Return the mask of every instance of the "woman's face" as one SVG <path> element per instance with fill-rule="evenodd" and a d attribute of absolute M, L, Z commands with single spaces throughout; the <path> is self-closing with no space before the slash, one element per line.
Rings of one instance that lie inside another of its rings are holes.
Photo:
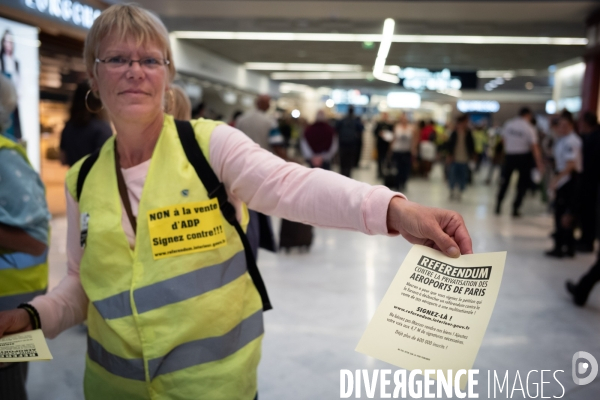
<path fill-rule="evenodd" d="M 150 68 L 142 66 L 137 62 L 120 66 L 99 62 L 95 66 L 96 75 L 92 77 L 92 90 L 100 95 L 103 104 L 114 122 L 134 120 L 140 122 L 152 120 L 163 113 L 163 101 L 165 90 L 169 87 L 168 68 L 165 64 Z M 129 37 L 120 42 L 115 35 L 108 35 L 101 43 L 97 59 L 105 60 L 109 59 L 122 58 L 129 60 L 136 60 L 152 58 L 163 61 L 166 57 L 163 51 L 156 43 L 146 43 L 139 47 L 133 37 Z"/>
<path fill-rule="evenodd" d="M 6 34 L 3 41 L 2 42 L 2 46 L 4 50 L 6 55 L 11 55 L 13 54 L 14 44 L 13 38 L 11 34 Z"/>

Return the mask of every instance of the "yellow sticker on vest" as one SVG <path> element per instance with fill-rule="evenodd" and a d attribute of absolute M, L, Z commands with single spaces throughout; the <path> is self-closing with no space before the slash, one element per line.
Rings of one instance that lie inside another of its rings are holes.
<path fill-rule="evenodd" d="M 180 204 L 148 211 L 149 234 L 154 259 L 159 259 L 211 250 L 226 245 L 227 241 L 223 225 L 224 221 L 216 198 L 206 201 Z"/>

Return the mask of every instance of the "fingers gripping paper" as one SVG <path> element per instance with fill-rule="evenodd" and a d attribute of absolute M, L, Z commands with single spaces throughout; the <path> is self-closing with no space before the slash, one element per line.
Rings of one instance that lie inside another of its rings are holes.
<path fill-rule="evenodd" d="M 50 360 L 53 358 L 49 350 L 45 338 L 41 329 L 21 333 L 6 335 L 0 339 L 0 363 L 7 362 L 20 362 L 44 360 Z"/>
<path fill-rule="evenodd" d="M 502 279 L 506 256 L 506 252 L 464 255 L 457 259 L 446 257 L 440 252 L 427 247 L 415 245 L 410 251 L 392 282 L 356 348 L 357 351 L 408 370 L 452 370 L 454 374 L 459 370 L 472 368 L 494 308 Z M 462 377 L 460 387 L 466 386 L 466 376 Z"/>

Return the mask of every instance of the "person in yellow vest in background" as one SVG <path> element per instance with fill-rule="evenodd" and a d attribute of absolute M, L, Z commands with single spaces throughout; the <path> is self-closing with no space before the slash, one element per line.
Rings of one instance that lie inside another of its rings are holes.
<path fill-rule="evenodd" d="M 269 298 L 255 263 L 245 231 L 248 221 L 248 207 L 264 213 L 309 224 L 390 236 L 401 235 L 410 242 L 433 247 L 452 257 L 472 253 L 471 239 L 461 216 L 457 212 L 421 206 L 382 186 L 371 186 L 319 168 L 311 169 L 285 161 L 264 150 L 240 131 L 220 122 L 205 120 L 180 121 L 165 113 L 165 98 L 176 73 L 168 33 L 158 17 L 135 5 L 118 4 L 103 11 L 89 31 L 83 51 L 90 82 L 90 95 L 99 97 L 117 132 L 99 151 L 73 165 L 66 177 L 68 274 L 54 290 L 31 301 L 29 306 L 38 311 L 42 330 L 49 339 L 88 318 L 88 338 L 84 390 L 86 399 L 227 400 L 251 400 L 257 398 L 257 373 L 263 335 L 263 311 L 271 308 Z M 0 312 L 0 335 L 33 328 L 25 309 Z"/>
<path fill-rule="evenodd" d="M 489 139 L 488 134 L 486 128 L 484 124 L 480 122 L 481 123 L 477 123 L 472 133 L 474 138 L 476 159 L 476 166 L 475 171 L 471 172 L 479 171 L 481 164 L 485 159 L 487 155 L 487 148 Z"/>
<path fill-rule="evenodd" d="M 445 126 L 441 124 L 437 123 L 432 127 L 434 127 L 435 135 L 435 142 L 438 149 L 438 150 L 446 143 L 449 138 L 449 133 Z"/>
<path fill-rule="evenodd" d="M 48 283 L 47 247 L 50 215 L 46 203 L 44 187 L 38 175 L 30 165 L 24 148 L 0 134 L 0 311 L 22 308 L 36 296 L 45 293 Z M 0 363 L 0 400 L 19 400 L 26 399 L 25 382 L 27 374 L 27 363 Z M 6 132 L 10 123 L 10 116 L 16 106 L 16 94 L 11 82 L 0 74 L 0 133 Z M 32 327 L 35 327 L 35 317 L 31 315 Z M 26 312 L 35 312 L 32 308 Z"/>

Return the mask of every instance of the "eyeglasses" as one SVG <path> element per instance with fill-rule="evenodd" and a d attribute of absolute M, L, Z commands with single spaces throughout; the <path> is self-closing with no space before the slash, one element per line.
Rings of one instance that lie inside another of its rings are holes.
<path fill-rule="evenodd" d="M 166 59 L 162 59 L 151 57 L 144 58 L 137 60 L 127 58 L 119 56 L 102 59 L 96 58 L 95 61 L 97 63 L 102 63 L 106 65 L 108 69 L 115 70 L 124 70 L 127 68 L 132 66 L 134 62 L 138 62 L 141 68 L 148 70 L 155 70 L 163 66 L 169 65 L 170 61 Z"/>

